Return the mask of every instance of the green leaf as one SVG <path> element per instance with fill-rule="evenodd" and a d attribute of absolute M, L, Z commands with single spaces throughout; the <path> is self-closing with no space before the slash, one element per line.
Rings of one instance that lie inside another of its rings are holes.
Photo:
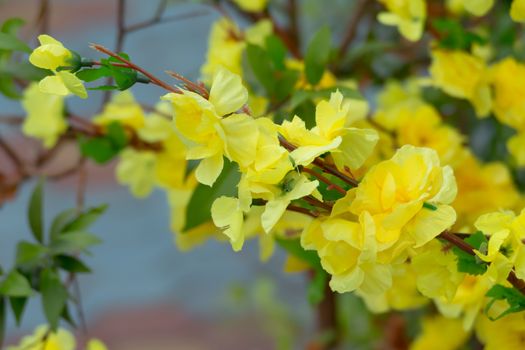
<path fill-rule="evenodd" d="M 108 162 L 112 159 L 118 154 L 120 150 L 116 149 L 113 144 L 108 138 L 102 137 L 88 139 L 86 138 L 80 138 L 79 141 L 80 150 L 83 155 L 89 158 L 94 160 L 97 164 L 103 164 Z"/>
<path fill-rule="evenodd" d="M 453 247 L 453 253 L 457 256 L 458 260 L 457 261 L 458 271 L 466 273 L 473 275 L 480 275 L 484 273 L 487 269 L 487 265 L 481 260 L 476 256 L 470 254 L 464 251 L 457 247 Z M 483 233 L 478 231 L 478 232 L 469 236 L 465 241 L 474 248 L 480 251 L 486 249 L 488 243 L 486 238 Z"/>
<path fill-rule="evenodd" d="M 6 324 L 6 309 L 5 302 L 6 304 L 5 298 L 1 297 L 0 298 L 0 348 L 4 347 L 3 346 L 5 336 Z"/>
<path fill-rule="evenodd" d="M 121 150 L 128 144 L 128 138 L 124 128 L 122 124 L 118 122 L 112 122 L 106 127 L 107 137 L 112 142 L 116 149 Z"/>
<path fill-rule="evenodd" d="M 292 239 L 276 238 L 276 242 L 284 249 L 290 254 L 310 265 L 314 269 L 321 268 L 320 259 L 315 251 L 308 251 L 303 248 L 300 243 L 300 239 Z"/>
<path fill-rule="evenodd" d="M 58 255 L 54 257 L 55 264 L 62 269 L 69 272 L 74 273 L 90 273 L 91 269 L 80 260 L 76 257 L 64 255 Z"/>
<path fill-rule="evenodd" d="M 15 51 L 22 51 L 28 53 L 32 51 L 28 45 L 24 42 L 19 39 L 15 36 L 7 33 L 0 32 L 0 49 L 2 50 Z"/>
<path fill-rule="evenodd" d="M 27 268 L 33 268 L 41 264 L 43 260 L 48 252 L 48 248 L 42 245 L 28 242 L 24 241 L 20 241 L 17 246 L 16 261 L 16 265 L 20 267 Z"/>
<path fill-rule="evenodd" d="M 63 211 L 58 214 L 53 220 L 50 229 L 50 236 L 52 240 L 58 235 L 63 232 L 65 227 L 75 218 L 77 210 L 75 208 L 71 208 Z"/>
<path fill-rule="evenodd" d="M 55 331 L 59 325 L 59 321 L 67 302 L 68 296 L 67 290 L 61 281 L 57 273 L 50 269 L 46 269 L 41 272 L 40 286 L 40 290 L 42 297 L 42 304 L 45 316 L 52 330 Z"/>
<path fill-rule="evenodd" d="M 86 232 L 67 232 L 57 237 L 51 242 L 50 247 L 52 253 L 56 255 L 63 254 L 75 254 L 85 250 L 91 246 L 100 244 L 101 240 L 96 236 L 90 233 Z"/>
<path fill-rule="evenodd" d="M 343 86 L 337 86 L 318 90 L 297 90 L 293 95 L 289 103 L 289 108 L 293 109 L 308 100 L 329 99 L 331 94 L 338 91 L 346 98 L 357 99 L 363 99 L 363 98 L 359 91 L 355 89 Z"/>
<path fill-rule="evenodd" d="M 283 72 L 278 73 L 276 79 L 275 96 L 278 100 L 282 100 L 288 96 L 293 90 L 296 84 L 296 83 L 300 76 L 300 72 L 295 70 L 287 70 Z"/>
<path fill-rule="evenodd" d="M 103 67 L 105 66 L 93 69 L 84 69 L 76 73 L 77 77 L 82 80 L 86 82 L 91 82 L 100 79 L 100 78 L 112 76 L 112 71 L 106 67 Z"/>
<path fill-rule="evenodd" d="M 214 200 L 222 195 L 231 196 L 236 194 L 236 187 L 240 179 L 240 175 L 235 164 L 231 162 L 225 161 L 222 172 L 212 187 L 201 184 L 197 186 L 190 199 L 186 212 L 186 223 L 183 231 L 189 230 L 201 224 L 211 220 L 211 207 Z"/>
<path fill-rule="evenodd" d="M 90 87 L 86 89 L 88 90 L 94 90 L 107 91 L 118 90 L 118 87 L 113 85 L 104 85 L 96 87 Z"/>
<path fill-rule="evenodd" d="M 246 50 L 248 62 L 255 76 L 267 92 L 268 96 L 273 96 L 275 89 L 274 70 L 272 66 L 272 61 L 268 54 L 264 49 L 259 46 L 251 44 L 248 44 Z"/>
<path fill-rule="evenodd" d="M 61 315 L 61 318 L 67 322 L 73 329 L 78 328 L 73 318 L 72 317 L 68 306 L 67 303 L 66 304 Z"/>
<path fill-rule="evenodd" d="M 23 26 L 26 22 L 21 18 L 14 17 L 6 20 L 2 25 L 0 29 L 0 32 L 8 34 L 15 35 L 18 33 L 19 28 Z"/>
<path fill-rule="evenodd" d="M 331 44 L 331 34 L 328 27 L 323 27 L 313 37 L 308 46 L 305 56 L 305 73 L 307 80 L 310 84 L 315 85 L 320 81 L 322 77 L 330 56 Z"/>
<path fill-rule="evenodd" d="M 90 208 L 76 217 L 76 218 L 64 226 L 62 232 L 82 231 L 86 229 L 98 219 L 107 209 L 108 205 L 105 204 L 100 206 Z"/>
<path fill-rule="evenodd" d="M 0 79 L 0 93 L 9 98 L 14 99 L 18 99 L 22 96 L 21 95 L 17 89 L 13 78 L 9 76 L 5 75 L 7 76 L 1 76 Z"/>
<path fill-rule="evenodd" d="M 274 67 L 278 70 L 285 70 L 285 61 L 287 53 L 287 48 L 283 43 L 280 38 L 275 35 L 271 35 L 266 38 L 266 49 L 269 56 L 270 57 Z"/>
<path fill-rule="evenodd" d="M 11 297 L 27 297 L 31 296 L 33 292 L 29 282 L 25 276 L 20 273 L 16 270 L 12 270 L 0 284 L 0 294 Z"/>
<path fill-rule="evenodd" d="M 496 284 L 487 292 L 486 296 L 493 299 L 485 306 L 485 314 L 493 321 L 497 320 L 509 314 L 525 310 L 525 296 L 521 292 L 516 289 L 512 287 L 505 287 L 502 285 Z M 488 315 L 488 314 L 494 303 L 498 300 L 506 300 L 509 306 L 507 309 L 494 318 Z"/>
<path fill-rule="evenodd" d="M 310 304 L 314 305 L 320 303 L 324 299 L 328 281 L 328 274 L 322 269 L 316 269 L 314 272 L 313 278 L 310 280 L 307 289 L 307 294 Z"/>
<path fill-rule="evenodd" d="M 35 187 L 31 196 L 29 205 L 28 210 L 28 218 L 30 227 L 33 235 L 37 241 L 43 243 L 43 183 L 44 183 L 43 179 L 40 179 Z"/>
<path fill-rule="evenodd" d="M 440 33 L 441 37 L 439 41 L 439 46 L 446 49 L 465 50 L 469 50 L 472 44 L 476 43 L 483 45 L 487 43 L 486 39 L 475 33 L 467 31 L 460 22 L 454 19 L 438 18 L 432 22 L 433 27 Z"/>
<path fill-rule="evenodd" d="M 9 299 L 12 311 L 15 318 L 16 323 L 17 327 L 19 327 L 21 323 L 23 315 L 28 298 L 26 297 L 10 297 Z"/>

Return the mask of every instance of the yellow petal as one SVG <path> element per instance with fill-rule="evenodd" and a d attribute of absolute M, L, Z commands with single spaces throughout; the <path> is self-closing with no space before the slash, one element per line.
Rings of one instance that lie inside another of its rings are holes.
<path fill-rule="evenodd" d="M 411 222 L 406 226 L 407 233 L 412 236 L 416 244 L 415 247 L 419 247 L 427 243 L 431 240 L 454 224 L 456 218 L 456 214 L 453 208 L 447 205 L 438 205 L 436 210 L 428 209 L 425 208 L 421 209 Z"/>
<path fill-rule="evenodd" d="M 256 157 L 257 146 L 259 133 L 257 125 L 254 119 L 245 114 L 235 114 L 221 120 L 221 123 L 225 139 L 223 140 L 226 144 L 225 151 L 229 158 L 242 166 L 240 167 L 246 167 L 253 163 Z"/>
<path fill-rule="evenodd" d="M 103 342 L 97 339 L 91 339 L 88 343 L 86 349 L 87 350 L 107 350 L 107 348 Z"/>
<path fill-rule="evenodd" d="M 284 213 L 290 201 L 284 198 L 277 198 L 279 199 L 269 200 L 265 206 L 265 210 L 261 216 L 261 224 L 265 232 L 269 233 L 282 216 Z"/>
<path fill-rule="evenodd" d="M 206 158 L 201 161 L 197 167 L 195 174 L 197 181 L 211 187 L 220 174 L 223 168 L 224 162 L 222 154 L 217 154 L 217 155 Z"/>
<path fill-rule="evenodd" d="M 248 93 L 246 89 L 242 84 L 241 77 L 224 68 L 220 68 L 217 72 L 214 78 L 210 91 L 209 100 L 215 108 L 215 110 L 219 116 L 223 116 L 235 112 L 240 109 L 241 109 L 248 99 Z"/>
<path fill-rule="evenodd" d="M 48 76 L 40 81 L 38 85 L 41 91 L 45 93 L 58 95 L 61 96 L 65 96 L 70 93 L 63 81 L 60 77 L 56 76 Z"/>
<path fill-rule="evenodd" d="M 74 74 L 70 72 L 66 71 L 61 71 L 56 73 L 60 78 L 63 82 L 67 89 L 72 93 L 84 99 L 88 97 L 86 89 L 84 86 L 82 81 Z"/>
<path fill-rule="evenodd" d="M 243 217 L 242 211 L 239 207 L 239 202 L 237 198 L 221 196 L 214 201 L 211 208 L 211 213 L 214 224 L 219 227 L 224 228 L 224 234 L 229 237 L 233 250 L 237 251 L 241 250 L 244 242 L 244 236 L 242 231 Z"/>
<path fill-rule="evenodd" d="M 510 14 L 513 20 L 519 22 L 525 22 L 525 0 L 514 0 L 511 7 L 511 11 Z"/>

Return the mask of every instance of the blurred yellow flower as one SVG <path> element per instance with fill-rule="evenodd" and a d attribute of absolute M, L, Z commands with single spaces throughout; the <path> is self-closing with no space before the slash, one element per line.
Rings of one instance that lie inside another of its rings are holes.
<path fill-rule="evenodd" d="M 468 341 L 469 333 L 462 328 L 460 320 L 447 318 L 441 316 L 423 317 L 421 332 L 410 346 L 409 350 L 458 350 Z"/>
<path fill-rule="evenodd" d="M 22 102 L 22 105 L 25 110 L 27 115 L 22 126 L 22 130 L 25 135 L 37 138 L 41 140 L 46 148 L 51 148 L 56 144 L 57 140 L 67 129 L 67 124 L 64 115 L 64 96 L 45 93 L 40 90 L 37 84 L 33 83 L 25 90 Z"/>
<path fill-rule="evenodd" d="M 514 0 L 511 6 L 511 10 L 510 14 L 513 20 L 519 22 L 525 22 L 525 0 Z"/>
<path fill-rule="evenodd" d="M 243 10 L 250 12 L 259 12 L 263 11 L 266 7 L 269 0 L 233 0 L 233 2 L 237 5 Z"/>
<path fill-rule="evenodd" d="M 519 313 L 514 313 L 495 321 L 489 320 L 488 317 L 484 316 L 479 317 L 476 327 L 476 334 L 483 345 L 485 350 L 520 349 L 525 348 L 525 312 L 517 312 Z"/>
<path fill-rule="evenodd" d="M 462 51 L 454 50 L 435 49 L 431 52 L 432 58 L 432 63 L 430 68 L 430 72 L 434 84 L 448 94 L 454 97 L 468 99 L 474 107 L 478 117 L 487 117 L 491 109 L 491 92 L 488 83 L 489 74 L 484 61 L 479 58 Z"/>
<path fill-rule="evenodd" d="M 407 39 L 411 41 L 416 41 L 420 39 L 423 33 L 424 24 L 426 19 L 426 0 L 377 0 L 386 7 L 387 11 L 378 14 L 378 21 L 386 25 L 397 26 L 400 33 Z"/>
<path fill-rule="evenodd" d="M 146 151 L 139 151 L 129 148 L 128 148 L 121 152 L 119 162 L 116 169 L 116 177 L 119 183 L 128 185 L 133 195 L 140 198 L 148 196 L 154 188 L 155 182 L 156 155 L 152 152 Z"/>
<path fill-rule="evenodd" d="M 143 128 L 145 121 L 145 116 L 142 108 L 135 100 L 131 91 L 127 90 L 113 95 L 109 103 L 105 104 L 102 113 L 95 116 L 93 120 L 95 124 L 102 125 L 107 125 L 114 122 L 118 122 L 135 130 Z"/>

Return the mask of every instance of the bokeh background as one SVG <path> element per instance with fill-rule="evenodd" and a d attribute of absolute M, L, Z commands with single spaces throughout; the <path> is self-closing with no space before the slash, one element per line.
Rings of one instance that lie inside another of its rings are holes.
<path fill-rule="evenodd" d="M 78 332 L 80 337 L 95 336 L 105 341 L 110 349 L 265 349 L 295 347 L 302 348 L 315 326 L 312 312 L 305 295 L 306 279 L 302 276 L 282 273 L 283 256 L 277 253 L 268 264 L 259 263 L 257 245 L 251 242 L 241 253 L 233 253 L 229 245 L 212 241 L 187 253 L 178 252 L 173 242 L 173 235 L 169 228 L 169 210 L 164 195 L 158 191 L 142 201 L 135 198 L 114 181 L 114 168 L 111 164 L 105 167 L 89 165 L 86 205 L 109 204 L 109 209 L 91 230 L 103 239 L 103 244 L 92 249 L 92 256 L 85 259 L 95 273 L 79 277 L 87 330 Z M 213 9 L 187 1 L 168 5 L 166 16 L 193 14 L 190 18 L 167 22 L 133 33 L 125 38 L 124 50 L 135 61 L 160 77 L 169 68 L 195 80 L 205 56 L 209 27 L 218 15 Z M 93 42 L 114 48 L 116 40 L 116 0 L 52 0 L 48 2 L 50 15 L 47 32 L 84 56 L 99 57 L 87 45 Z M 26 208 L 33 183 L 26 183 L 14 200 L 7 202 L 0 210 L 0 264 L 9 267 L 13 263 L 16 241 L 30 237 L 26 216 Z M 0 22 L 14 16 L 27 20 L 23 37 L 35 45 L 39 28 L 38 17 L 40 1 L 34 0 L 0 0 Z M 58 182 L 48 183 L 45 190 L 45 212 L 48 220 L 59 211 L 75 206 L 76 176 Z M 8 319 L 7 334 L 11 343 L 44 322 L 39 298 L 33 298 L 28 305 L 21 328 L 16 328 L 12 319 Z M 125 21 L 130 24 L 149 19 L 156 11 L 157 1 L 128 0 Z M 92 91 L 90 100 L 71 99 L 71 106 L 77 114 L 88 117 L 100 109 L 102 93 Z M 23 139 L 17 130 L 3 126 L 0 133 L 16 145 L 19 153 L 28 157 L 36 146 Z M 153 105 L 163 91 L 151 86 L 136 86 L 133 91 L 140 102 Z M 0 96 L 0 115 L 23 115 L 19 104 Z M 74 155 L 64 151 L 55 166 L 59 168 L 74 161 Z M 6 168 L 8 162 L 0 156 L 0 168 Z"/>

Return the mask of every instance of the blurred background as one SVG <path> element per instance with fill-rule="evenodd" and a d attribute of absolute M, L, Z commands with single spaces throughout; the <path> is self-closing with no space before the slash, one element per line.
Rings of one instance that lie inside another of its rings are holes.
<path fill-rule="evenodd" d="M 86 261 L 95 273 L 79 277 L 87 330 L 77 332 L 80 337 L 97 337 L 105 341 L 110 349 L 262 349 L 303 347 L 315 326 L 312 312 L 305 295 L 305 276 L 284 274 L 282 270 L 284 257 L 277 253 L 268 264 L 259 263 L 257 246 L 250 242 L 241 253 L 234 254 L 229 245 L 212 241 L 187 253 L 177 252 L 169 226 L 169 211 L 164 194 L 158 192 L 143 200 L 134 198 L 114 181 L 114 169 L 111 164 L 105 167 L 88 165 L 86 205 L 109 204 L 109 209 L 91 230 L 103 239 L 103 244 L 94 248 Z M 211 8 L 189 2 L 178 2 L 169 4 L 165 17 L 189 14 L 188 18 L 169 21 L 132 33 L 125 38 L 123 51 L 129 53 L 133 60 L 161 77 L 168 68 L 195 80 L 205 56 L 209 27 L 219 15 Z M 38 19 L 43 2 L 35 0 L 0 0 L 0 23 L 13 16 L 27 20 L 23 37 L 36 46 L 36 35 L 43 29 L 83 56 L 99 57 L 87 47 L 89 43 L 97 43 L 115 49 L 117 1 L 101 0 L 45 0 L 50 15 L 47 24 Z M 5 203 L 0 210 L 0 265 L 8 267 L 13 263 L 16 241 L 30 237 L 26 216 L 26 209 L 33 183 L 26 183 L 14 200 Z M 58 182 L 48 183 L 45 190 L 45 207 L 48 224 L 51 217 L 60 211 L 75 206 L 76 175 Z M 12 319 L 7 320 L 8 345 L 44 322 L 39 298 L 32 298 L 20 328 L 16 328 Z M 158 5 L 157 1 L 128 0 L 126 10 L 125 23 L 134 24 L 154 17 Z M 71 99 L 71 106 L 75 113 L 87 117 L 99 111 L 102 92 L 92 92 L 89 100 Z M 162 91 L 152 86 L 138 86 L 132 90 L 139 101 L 151 105 L 155 104 Z M 0 133 L 14 143 L 21 154 L 27 156 L 31 150 L 15 128 L 0 127 Z M 5 115 L 22 113 L 19 103 L 0 96 L 0 112 Z M 67 149 L 59 158 L 59 162 L 71 163 Z M 0 156 L 0 167 L 4 170 L 8 162 Z"/>

